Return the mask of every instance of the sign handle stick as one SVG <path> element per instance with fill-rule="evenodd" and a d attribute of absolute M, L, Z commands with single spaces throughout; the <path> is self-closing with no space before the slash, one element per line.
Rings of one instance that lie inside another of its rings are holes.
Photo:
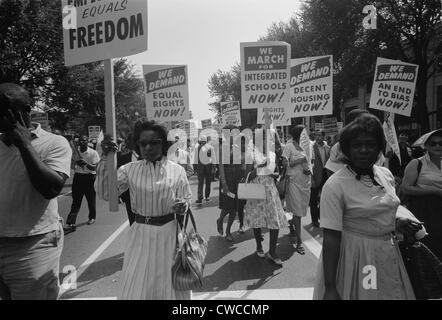
<path fill-rule="evenodd" d="M 116 130 L 115 111 L 114 80 L 114 76 L 112 59 L 106 59 L 104 62 L 104 72 L 105 94 L 105 103 L 106 125 L 106 133 L 111 135 L 112 139 L 116 142 Z M 107 162 L 109 178 L 109 208 L 110 212 L 118 212 L 119 210 L 118 202 L 117 181 L 116 153 L 110 151 L 107 156 Z"/>
<path fill-rule="evenodd" d="M 270 129 L 271 120 L 270 119 L 269 111 L 266 108 L 264 117 L 265 119 L 265 127 L 266 129 Z"/>

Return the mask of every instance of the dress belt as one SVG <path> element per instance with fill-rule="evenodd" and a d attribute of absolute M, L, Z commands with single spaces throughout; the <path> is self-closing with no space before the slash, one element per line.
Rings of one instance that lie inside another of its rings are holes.
<path fill-rule="evenodd" d="M 179 216 L 179 215 L 173 213 L 160 216 L 156 216 L 154 217 L 150 216 L 146 216 L 134 213 L 135 218 L 135 222 L 142 224 L 146 224 L 158 226 L 161 226 L 170 222 L 180 217 Z"/>
<path fill-rule="evenodd" d="M 371 239 L 376 240 L 381 240 L 385 241 L 392 240 L 393 238 L 393 234 L 391 233 L 383 235 L 371 235 L 349 230 L 345 230 L 342 232 L 352 235 L 363 238 Z"/>

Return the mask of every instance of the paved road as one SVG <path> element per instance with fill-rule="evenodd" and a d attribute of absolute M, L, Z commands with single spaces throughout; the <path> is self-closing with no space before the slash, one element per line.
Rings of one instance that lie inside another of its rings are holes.
<path fill-rule="evenodd" d="M 232 228 L 235 240 L 232 244 L 217 234 L 215 221 L 219 215 L 218 202 L 218 181 L 212 184 L 212 200 L 193 210 L 200 233 L 209 241 L 205 272 L 204 287 L 193 295 L 193 299 L 311 299 L 318 259 L 321 248 L 322 238 L 317 228 L 311 227 L 309 217 L 303 219 L 303 237 L 306 254 L 302 256 L 296 253 L 288 235 L 288 229 L 281 230 L 279 237 L 278 252 L 284 263 L 282 269 L 267 260 L 258 258 L 255 254 L 255 244 L 252 231 L 248 230 L 244 235 L 237 232 L 239 224 L 236 220 Z M 109 212 L 107 203 L 97 200 L 97 223 L 87 226 L 87 207 L 85 198 L 77 222 L 77 231 L 66 236 L 60 265 L 61 277 L 68 288 L 71 278 L 67 276 L 73 265 L 76 269 L 77 285 L 75 289 L 70 288 L 62 294 L 61 299 L 113 299 L 117 297 L 126 236 L 129 229 L 124 206 L 120 204 L 120 210 L 117 214 Z M 66 219 L 72 200 L 69 193 L 69 188 L 64 188 L 67 195 L 59 197 L 59 208 L 61 216 Z M 196 197 L 196 178 L 191 178 L 192 194 Z M 269 233 L 265 232 L 264 250 L 268 250 Z"/>

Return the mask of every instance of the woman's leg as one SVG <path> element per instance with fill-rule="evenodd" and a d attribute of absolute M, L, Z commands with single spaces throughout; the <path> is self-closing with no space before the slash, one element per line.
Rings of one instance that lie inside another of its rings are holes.
<path fill-rule="evenodd" d="M 269 253 L 270 253 L 272 257 L 277 258 L 276 251 L 277 242 L 278 238 L 279 230 L 277 229 L 270 229 L 270 242 Z"/>
<path fill-rule="evenodd" d="M 235 210 L 231 210 L 229 214 L 229 216 L 226 229 L 226 239 L 229 241 L 233 241 L 233 238 L 231 234 L 231 228 L 233 224 L 236 215 L 236 211 Z"/>
<path fill-rule="evenodd" d="M 257 252 L 259 252 L 263 253 L 262 243 L 262 239 L 261 228 L 254 228 L 253 230 L 255 239 L 257 246 Z"/>
<path fill-rule="evenodd" d="M 220 213 L 220 215 L 218 219 L 216 220 L 217 224 L 217 230 L 220 235 L 223 235 L 223 221 L 224 217 L 229 213 L 224 209 L 222 209 Z"/>
<path fill-rule="evenodd" d="M 302 246 L 301 231 L 301 217 L 297 216 L 294 216 L 293 218 L 297 240 L 296 251 L 302 255 L 305 254 L 304 249 Z"/>

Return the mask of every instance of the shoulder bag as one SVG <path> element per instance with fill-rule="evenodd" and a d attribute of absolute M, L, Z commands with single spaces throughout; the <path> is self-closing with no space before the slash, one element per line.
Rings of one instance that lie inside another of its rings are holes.
<path fill-rule="evenodd" d="M 190 209 L 188 209 L 184 221 L 184 226 L 178 219 L 179 230 L 177 234 L 177 250 L 172 269 L 172 283 L 175 290 L 192 290 L 202 288 L 203 273 L 205 265 L 205 256 L 206 258 L 208 244 L 206 240 L 198 234 L 194 218 Z M 187 226 L 189 217 L 193 226 L 193 230 L 187 232 Z"/>
<path fill-rule="evenodd" d="M 248 183 L 249 179 L 250 173 L 249 173 L 246 178 L 245 182 L 241 183 L 238 184 L 238 189 L 237 196 L 238 194 L 238 199 L 247 200 L 265 200 L 266 198 L 266 192 L 265 187 L 263 184 L 253 183 Z"/>

